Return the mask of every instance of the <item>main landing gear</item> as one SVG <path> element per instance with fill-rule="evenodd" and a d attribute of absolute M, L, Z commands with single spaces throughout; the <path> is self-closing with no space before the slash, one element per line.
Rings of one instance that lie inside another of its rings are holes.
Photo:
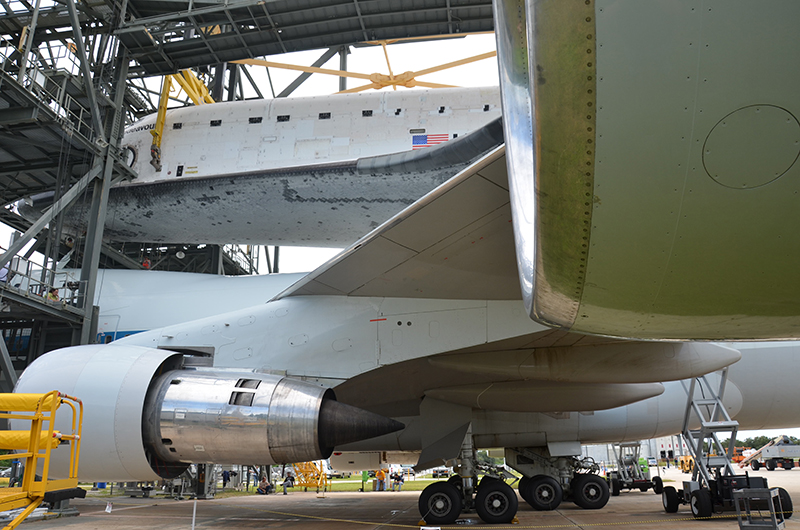
<path fill-rule="evenodd" d="M 586 509 L 600 509 L 606 505 L 611 495 L 607 481 L 597 474 L 599 468 L 592 459 L 567 456 L 550 457 L 548 449 L 543 447 L 506 449 L 506 463 L 524 475 L 519 481 L 518 488 L 520 496 L 534 509 L 540 511 L 556 510 L 563 500 L 571 501 L 580 507 Z"/>
<path fill-rule="evenodd" d="M 462 512 L 474 510 L 484 522 L 492 524 L 507 524 L 512 522 L 515 518 L 518 507 L 518 498 L 516 492 L 505 482 L 512 476 L 498 467 L 478 463 L 470 434 L 467 434 L 461 448 L 461 453 L 454 466 L 456 473 L 446 481 L 436 482 L 425 488 L 419 497 L 418 506 L 423 520 L 429 525 L 446 525 L 455 523 Z M 484 474 L 479 482 L 477 476 L 479 471 Z"/>
<path fill-rule="evenodd" d="M 428 525 L 447 525 L 455 523 L 462 512 L 474 510 L 483 521 L 490 524 L 508 524 L 514 520 L 518 507 L 518 498 L 516 492 L 499 476 L 484 475 L 475 488 L 470 488 L 470 484 L 474 483 L 475 477 L 465 479 L 457 474 L 446 481 L 436 482 L 425 488 L 419 498 L 418 506 L 423 519 Z"/>
<path fill-rule="evenodd" d="M 513 522 L 516 516 L 519 501 L 516 493 L 506 481 L 509 476 L 501 468 L 477 464 L 471 442 L 465 441 L 460 458 L 456 460 L 455 468 L 457 473 L 448 480 L 434 483 L 425 488 L 419 498 L 419 510 L 424 522 L 429 525 L 447 525 L 455 523 L 461 513 L 474 510 L 484 522 L 492 524 L 507 524 Z M 598 467 L 593 460 L 570 457 L 549 457 L 546 448 L 506 449 L 506 463 L 524 475 L 518 483 L 519 495 L 533 508 L 540 511 L 555 510 L 566 499 L 585 509 L 600 509 L 606 505 L 610 497 L 608 482 L 597 474 Z M 485 474 L 477 481 L 478 471 Z"/>

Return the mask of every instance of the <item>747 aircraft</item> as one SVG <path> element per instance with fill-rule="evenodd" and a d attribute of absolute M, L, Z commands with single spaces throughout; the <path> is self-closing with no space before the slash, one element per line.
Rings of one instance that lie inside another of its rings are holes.
<path fill-rule="evenodd" d="M 524 474 L 522 496 L 538 509 L 552 509 L 556 498 L 571 498 L 584 508 L 601 508 L 609 498 L 604 482 L 574 461 L 581 442 L 625 441 L 679 432 L 686 395 L 681 381 L 731 365 L 724 406 L 744 429 L 798 425 L 794 377 L 799 368 L 795 343 L 660 342 L 667 340 L 705 339 L 722 341 L 797 338 L 800 321 L 800 283 L 793 279 L 798 256 L 797 159 L 800 147 L 797 32 L 800 4 L 791 1 L 659 2 L 624 1 L 500 0 L 494 4 L 505 143 L 477 156 L 454 176 L 370 232 L 332 260 L 278 292 L 263 290 L 264 303 L 218 311 L 209 296 L 207 314 L 181 324 L 178 307 L 170 324 L 103 344 L 66 348 L 41 357 L 20 377 L 18 392 L 40 392 L 55 388 L 83 398 L 87 409 L 83 450 L 94 457 L 84 468 L 85 478 L 152 480 L 177 474 L 191 462 L 276 463 L 322 458 L 335 449 L 417 451 L 419 467 L 455 459 L 461 482 L 435 484 L 420 495 L 420 512 L 429 524 L 454 522 L 462 508 L 473 507 L 486 522 L 509 522 L 517 510 L 517 494 L 501 481 L 475 481 L 475 448 L 504 447 L 510 464 Z M 115 333 L 127 326 L 120 317 Z"/>

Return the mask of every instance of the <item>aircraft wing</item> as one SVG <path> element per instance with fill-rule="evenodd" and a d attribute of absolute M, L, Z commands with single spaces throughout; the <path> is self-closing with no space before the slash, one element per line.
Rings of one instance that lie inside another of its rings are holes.
<path fill-rule="evenodd" d="M 391 219 L 333 259 L 278 295 L 276 299 L 301 295 L 336 295 L 420 298 L 497 300 L 521 299 L 517 269 L 507 182 L 505 148 L 501 146 L 488 153 L 457 175 Z"/>

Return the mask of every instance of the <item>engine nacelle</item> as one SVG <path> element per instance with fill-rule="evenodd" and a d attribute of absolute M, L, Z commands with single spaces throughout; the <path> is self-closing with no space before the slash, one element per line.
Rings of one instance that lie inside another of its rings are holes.
<path fill-rule="evenodd" d="M 334 446 L 385 434 L 403 428 L 399 422 L 337 402 L 332 390 L 285 377 L 242 370 L 184 367 L 184 355 L 171 351 L 124 345 L 88 345 L 55 350 L 37 359 L 21 376 L 15 391 L 29 393 L 44 392 L 55 389 L 78 397 L 85 403 L 79 475 L 82 480 L 153 480 L 178 476 L 191 463 L 277 464 L 312 460 L 329 457 Z M 56 450 L 52 474 L 66 471 L 67 454 Z"/>
<path fill-rule="evenodd" d="M 145 404 L 143 426 L 145 446 L 163 462 L 218 462 L 246 464 L 256 462 L 266 464 L 306 461 L 329 457 L 333 449 L 320 441 L 319 420 L 321 410 L 333 396 L 332 390 L 279 376 L 238 371 L 234 372 L 173 370 L 157 378 Z"/>

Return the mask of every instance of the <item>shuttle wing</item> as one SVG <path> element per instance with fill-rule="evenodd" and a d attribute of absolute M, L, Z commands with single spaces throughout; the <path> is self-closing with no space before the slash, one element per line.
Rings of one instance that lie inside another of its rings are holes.
<path fill-rule="evenodd" d="M 501 146 L 479 159 L 462 172 L 385 223 L 380 227 L 279 295 L 275 299 L 301 295 L 336 295 L 422 298 L 500 300 L 520 299 L 506 172 L 505 148 Z"/>

